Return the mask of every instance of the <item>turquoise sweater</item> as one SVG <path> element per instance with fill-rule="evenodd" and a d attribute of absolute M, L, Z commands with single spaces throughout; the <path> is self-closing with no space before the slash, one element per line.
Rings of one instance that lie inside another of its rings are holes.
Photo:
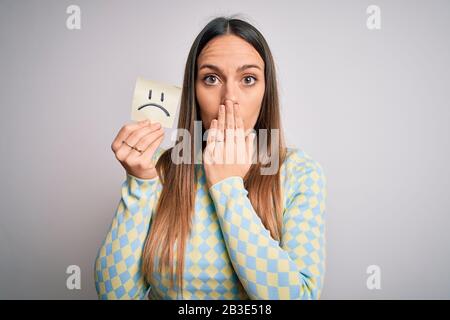
<path fill-rule="evenodd" d="M 95 263 L 95 284 L 99 299 L 148 299 L 163 299 L 222 299 L 226 300 L 247 299 L 319 299 L 322 290 L 325 268 L 325 214 L 326 180 L 321 165 L 300 149 L 288 148 L 287 160 L 280 167 L 280 175 L 284 205 L 281 242 L 274 240 L 259 218 L 247 196 L 242 177 L 235 176 L 229 177 L 215 184 L 208 190 L 206 186 L 205 172 L 202 165 L 196 164 L 197 190 L 192 232 L 188 240 L 185 257 L 183 296 L 170 288 L 168 275 L 155 271 L 150 282 L 146 282 L 141 272 L 141 255 L 154 210 L 162 188 L 159 178 L 144 180 L 128 174 L 121 188 L 121 198 L 109 231 L 98 253 Z M 163 149 L 158 149 L 155 159 L 162 153 Z"/>

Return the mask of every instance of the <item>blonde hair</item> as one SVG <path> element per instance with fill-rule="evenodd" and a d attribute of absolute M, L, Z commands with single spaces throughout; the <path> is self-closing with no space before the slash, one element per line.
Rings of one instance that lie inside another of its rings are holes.
<path fill-rule="evenodd" d="M 159 156 L 156 166 L 162 185 L 161 193 L 155 211 L 143 251 L 142 262 L 142 270 L 146 279 L 150 284 L 154 268 L 155 256 L 159 257 L 159 272 L 169 269 L 171 285 L 174 289 L 174 267 L 176 259 L 176 273 L 177 283 L 182 293 L 183 281 L 184 255 L 187 239 L 191 231 L 192 223 L 192 218 L 195 208 L 196 183 L 195 178 L 195 164 L 174 164 L 171 160 L 172 147 Z M 214 37 L 225 34 L 234 34 L 247 41 L 258 51 L 265 63 L 265 90 L 260 112 L 254 128 L 258 138 L 259 129 L 267 129 L 268 150 L 271 150 L 271 129 L 279 129 L 278 154 L 278 164 L 283 163 L 286 155 L 286 150 L 281 125 L 277 84 L 274 61 L 269 48 L 264 38 L 255 27 L 242 20 L 219 17 L 209 22 L 196 38 L 192 46 L 186 63 L 180 107 L 178 127 L 188 130 L 194 137 L 194 121 L 199 120 L 199 111 L 195 94 L 195 81 L 197 74 L 197 59 L 203 47 Z M 260 170 L 264 165 L 259 162 L 253 164 L 244 178 L 244 185 L 248 193 L 249 200 L 264 225 L 270 231 L 272 238 L 281 241 L 282 205 L 282 200 L 279 171 L 272 175 L 261 175 Z M 194 147 L 191 145 L 191 159 L 194 159 Z M 173 257 L 176 244 L 177 258 Z"/>

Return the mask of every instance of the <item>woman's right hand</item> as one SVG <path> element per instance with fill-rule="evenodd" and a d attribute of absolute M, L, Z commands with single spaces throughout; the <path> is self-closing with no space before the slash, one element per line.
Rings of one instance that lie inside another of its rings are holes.
<path fill-rule="evenodd" d="M 112 143 L 111 148 L 117 158 L 128 174 L 141 179 L 154 179 L 157 175 L 155 164 L 152 160 L 154 153 L 163 140 L 164 136 L 164 130 L 158 122 L 152 123 L 147 120 L 138 122 L 128 123 L 123 126 Z M 128 145 L 136 147 L 138 149 L 143 151 L 142 154 L 138 151 L 129 147 Z"/>

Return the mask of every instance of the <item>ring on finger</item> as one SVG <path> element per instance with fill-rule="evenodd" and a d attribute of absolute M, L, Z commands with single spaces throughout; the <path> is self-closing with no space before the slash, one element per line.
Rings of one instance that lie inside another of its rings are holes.
<path fill-rule="evenodd" d="M 128 146 L 132 149 L 136 150 L 137 151 L 141 154 L 143 153 L 143 151 L 134 146 L 129 145 L 124 139 L 122 142 L 122 144 L 126 144 Z"/>
<path fill-rule="evenodd" d="M 131 148 L 137 151 L 141 154 L 143 153 L 143 150 L 141 150 L 135 147 L 133 147 Z"/>

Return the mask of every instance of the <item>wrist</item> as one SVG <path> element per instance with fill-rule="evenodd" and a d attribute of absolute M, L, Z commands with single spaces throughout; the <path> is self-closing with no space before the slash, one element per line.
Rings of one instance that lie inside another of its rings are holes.
<path fill-rule="evenodd" d="M 231 182 L 236 181 L 233 183 L 238 183 L 238 184 L 243 186 L 244 184 L 243 178 L 241 176 L 237 175 L 231 175 L 233 176 L 229 176 L 223 177 L 219 179 L 207 181 L 207 186 L 208 190 L 216 189 L 222 184 L 227 182 Z"/>
<path fill-rule="evenodd" d="M 138 181 L 142 182 L 146 182 L 155 181 L 159 178 L 158 175 L 157 175 L 153 177 L 143 178 L 135 176 L 127 172 L 126 174 L 131 178 Z"/>

